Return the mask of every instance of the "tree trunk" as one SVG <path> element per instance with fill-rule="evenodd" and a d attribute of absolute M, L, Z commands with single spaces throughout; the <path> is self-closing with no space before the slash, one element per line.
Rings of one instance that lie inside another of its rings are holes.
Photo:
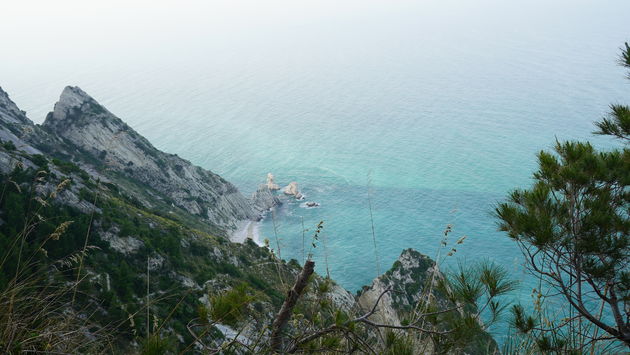
<path fill-rule="evenodd" d="M 292 311 L 308 283 L 309 277 L 313 274 L 315 262 L 307 260 L 304 265 L 302 272 L 298 276 L 293 287 L 288 292 L 284 302 L 272 325 L 272 332 L 270 340 L 271 349 L 275 352 L 281 351 L 282 343 L 282 333 L 291 316 Z"/>

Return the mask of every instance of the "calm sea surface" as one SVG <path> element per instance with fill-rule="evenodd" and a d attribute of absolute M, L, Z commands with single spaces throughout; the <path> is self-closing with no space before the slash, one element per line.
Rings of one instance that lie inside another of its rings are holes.
<path fill-rule="evenodd" d="M 516 296 L 526 301 L 531 290 L 521 266 L 522 258 L 515 245 L 497 230 L 492 208 L 512 188 L 529 186 L 537 152 L 551 147 L 555 139 L 591 139 L 600 147 L 611 147 L 609 140 L 592 137 L 593 122 L 605 114 L 610 103 L 630 103 L 630 86 L 617 62 L 618 49 L 630 36 L 630 1 L 595 2 L 575 1 L 552 5 L 537 1 L 481 2 L 460 7 L 452 3 L 368 3 L 338 10 L 333 5 L 313 15 L 280 16 L 246 25 L 245 21 L 216 24 L 199 16 L 179 27 L 168 24 L 116 35 L 114 41 L 104 33 L 86 39 L 71 26 L 36 30 L 24 28 L 25 41 L 19 42 L 20 33 L 3 31 L 0 38 L 13 38 L 14 48 L 0 58 L 0 83 L 35 122 L 41 122 L 65 85 L 79 85 L 161 149 L 180 155 L 231 180 L 247 195 L 272 171 L 281 185 L 296 180 L 309 201 L 321 203 L 320 208 L 304 209 L 299 201 L 286 204 L 275 213 L 275 225 L 283 257 L 302 260 L 302 222 L 306 229 L 307 252 L 313 228 L 322 219 L 326 227 L 314 252 L 320 274 L 329 270 L 332 277 L 353 292 L 390 267 L 404 248 L 414 248 L 434 258 L 446 225 L 453 224 L 452 242 L 464 235 L 469 236 L 445 264 L 487 258 L 507 267 L 524 285 Z M 260 227 L 261 238 L 269 238 L 275 248 L 274 222 L 269 218 Z M 371 196 L 377 255 L 372 237 L 368 192 Z M 102 23 L 104 32 L 115 25 Z"/>

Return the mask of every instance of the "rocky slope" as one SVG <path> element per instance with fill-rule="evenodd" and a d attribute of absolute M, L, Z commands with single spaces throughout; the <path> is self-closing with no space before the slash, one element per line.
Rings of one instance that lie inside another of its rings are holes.
<path fill-rule="evenodd" d="M 392 290 L 384 294 L 373 317 L 376 322 L 400 325 L 408 321 L 412 316 L 413 312 L 418 311 L 418 302 L 430 300 L 434 311 L 451 309 L 455 305 L 441 292 L 439 282 L 445 277 L 431 258 L 413 249 L 405 249 L 389 270 L 372 281 L 371 285 L 362 287 L 357 296 L 357 302 L 361 309 L 369 309 L 383 292 L 388 289 Z M 455 354 L 494 354 L 498 352 L 497 344 L 487 332 L 480 330 L 473 333 L 472 339 L 467 339 L 463 342 L 454 342 L 448 353 Z M 434 345 L 427 339 L 418 338 L 414 343 L 415 353 L 432 353 L 436 352 Z M 438 328 L 443 326 L 448 330 L 449 327 L 443 319 L 436 318 L 433 322 Z M 450 312 L 459 317 L 459 313 Z"/>
<path fill-rule="evenodd" d="M 41 153 L 40 151 L 23 140 L 22 137 L 28 134 L 30 129 L 35 126 L 31 120 L 27 118 L 26 113 L 18 108 L 16 104 L 11 100 L 6 92 L 5 93 L 0 86 L 0 124 L 0 138 L 4 142 L 10 142 L 18 149 L 33 154 L 37 154 Z"/>
<path fill-rule="evenodd" d="M 111 182 L 121 186 L 146 207 L 164 213 L 175 214 L 190 223 L 204 222 L 213 234 L 225 235 L 231 233 L 241 220 L 255 220 L 260 218 L 261 213 L 278 203 L 277 198 L 267 189 L 259 189 L 251 200 L 244 197 L 236 187 L 218 175 L 194 165 L 176 155 L 165 153 L 157 149 L 147 140 L 78 87 L 66 87 L 42 126 L 35 125 L 26 116 L 9 98 L 6 92 L 0 90 L 0 139 L 13 142 L 19 149 L 31 154 L 46 154 L 75 163 L 91 174 L 97 180 Z"/>
<path fill-rule="evenodd" d="M 441 273 L 435 269 L 435 262 L 428 257 L 412 249 L 406 249 L 400 256 L 391 268 L 384 274 L 372 281 L 371 285 L 363 287 L 357 298 L 359 304 L 363 309 L 368 309 L 386 289 L 391 288 L 392 292 L 386 293 L 381 301 L 381 305 L 375 313 L 374 318 L 379 320 L 379 322 L 392 321 L 397 324 L 400 324 L 402 312 L 409 311 L 411 307 L 417 303 L 426 284 L 432 284 L 434 287 L 438 278 L 442 277 Z"/>
<path fill-rule="evenodd" d="M 18 108 L 16 104 L 10 99 L 8 94 L 0 88 L 0 116 L 5 123 L 11 125 L 15 124 L 22 125 L 31 125 L 34 123 L 26 117 L 26 113 Z"/>
<path fill-rule="evenodd" d="M 40 222 L 31 235 L 33 248 L 63 221 L 74 221 L 59 241 L 46 246 L 42 262 L 56 270 L 66 257 L 81 251 L 87 232 L 90 252 L 85 261 L 85 273 L 89 276 L 83 286 L 86 290 L 84 302 L 99 304 L 93 314 L 101 324 L 120 320 L 142 307 L 147 292 L 143 285 L 148 263 L 151 276 L 150 294 L 154 297 L 186 297 L 182 307 L 171 316 L 167 327 L 181 345 L 192 342 L 185 323 L 196 317 L 196 309 L 213 295 L 243 283 L 257 299 L 251 304 L 252 331 L 258 331 L 269 322 L 283 298 L 285 280 L 290 280 L 300 271 L 297 264 L 278 261 L 270 251 L 248 240 L 240 244 L 231 243 L 225 238 L 239 221 L 260 219 L 260 214 L 281 202 L 267 186 L 261 185 L 250 199 L 245 198 L 231 183 L 174 155 L 160 152 L 145 139 L 79 89 L 67 87 L 43 125 L 35 125 L 0 89 L 0 179 L 3 183 L 3 193 L 0 199 L 0 257 L 9 247 L 20 226 L 33 218 L 28 213 L 33 198 L 41 204 L 35 215 Z M 146 321 L 140 315 L 119 329 L 123 348 L 137 334 L 144 333 Z M 332 302 L 343 308 L 353 301 L 352 295 L 336 285 L 331 294 Z M 155 318 L 165 320 L 176 303 L 162 302 L 151 307 Z M 221 342 L 223 335 L 216 332 L 207 340 Z M 0 272 L 0 287 L 6 281 Z M 322 282 L 317 276 L 313 282 Z"/>
<path fill-rule="evenodd" d="M 176 155 L 164 153 L 155 148 L 151 143 L 77 87 L 66 87 L 54 107 L 54 111 L 48 115 L 42 127 L 47 131 L 61 137 L 79 151 L 104 163 L 106 168 L 116 171 L 149 187 L 159 194 L 167 197 L 170 203 L 206 220 L 211 224 L 225 230 L 235 229 L 237 220 L 257 218 L 257 213 L 250 203 L 233 185 L 217 175 L 194 165 Z"/>

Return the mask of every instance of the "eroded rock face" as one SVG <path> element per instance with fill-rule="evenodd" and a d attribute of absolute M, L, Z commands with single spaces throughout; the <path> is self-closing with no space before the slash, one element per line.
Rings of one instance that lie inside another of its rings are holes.
<path fill-rule="evenodd" d="M 283 204 L 280 200 L 271 190 L 267 185 L 261 184 L 257 190 L 252 196 L 251 200 L 254 207 L 259 213 L 263 213 L 274 207 Z"/>
<path fill-rule="evenodd" d="M 165 153 L 157 149 L 147 140 L 79 88 L 69 86 L 64 89 L 52 112 L 47 117 L 43 125 L 44 129 L 61 137 L 78 150 L 105 164 L 107 169 L 115 171 L 137 181 L 169 199 L 172 204 L 206 220 L 210 223 L 226 231 L 232 231 L 240 220 L 257 218 L 258 214 L 247 199 L 232 184 L 215 174 L 192 164 L 176 155 Z"/>
<path fill-rule="evenodd" d="M 283 189 L 283 193 L 286 195 L 293 196 L 297 199 L 301 199 L 303 197 L 298 188 L 298 186 L 297 182 L 291 182 Z"/>
<path fill-rule="evenodd" d="M 119 237 L 120 229 L 117 227 L 112 227 L 112 228 L 99 234 L 99 237 L 103 240 L 109 242 L 111 248 L 124 255 L 128 256 L 135 253 L 144 246 L 143 242 L 133 237 Z"/>
<path fill-rule="evenodd" d="M 22 138 L 25 136 L 31 134 L 35 126 L 31 120 L 27 118 L 26 113 L 18 108 L 16 104 L 10 99 L 8 94 L 0 88 L 0 139 L 3 142 L 12 142 L 15 149 L 31 154 L 42 154 L 39 150 Z"/>
<path fill-rule="evenodd" d="M 274 181 L 274 176 L 272 173 L 268 173 L 267 176 L 267 181 L 266 185 L 268 189 L 273 191 L 278 190 L 280 189 L 279 185 L 277 185 Z"/>
<path fill-rule="evenodd" d="M 377 322 L 398 325 L 413 312 L 417 304 L 424 297 L 428 297 L 427 287 L 432 288 L 431 297 L 438 309 L 443 310 L 453 308 L 454 304 L 438 290 L 437 285 L 444 276 L 431 258 L 412 249 L 405 249 L 389 271 L 373 280 L 371 286 L 364 286 L 357 296 L 357 303 L 364 312 L 371 309 L 381 294 L 383 295 L 375 313 L 370 319 Z M 496 342 L 487 332 L 481 331 L 468 340 L 460 347 L 451 349 L 449 353 L 458 354 L 494 354 L 498 348 Z M 420 353 L 436 353 L 433 344 L 427 339 L 419 340 L 416 350 Z M 382 293 L 389 288 L 391 291 L 384 294 Z"/>
<path fill-rule="evenodd" d="M 399 313 L 405 311 L 415 305 L 420 298 L 428 279 L 433 279 L 433 282 L 437 282 L 438 278 L 442 277 L 440 272 L 433 274 L 435 263 L 429 257 L 418 252 L 412 249 L 408 249 L 403 251 L 401 255 L 391 268 L 384 274 L 373 280 L 371 286 L 365 286 L 358 296 L 357 300 L 362 309 L 370 309 L 377 299 L 388 287 L 394 291 L 386 293 L 382 298 L 377 311 L 373 317 L 381 322 L 400 324 Z"/>
<path fill-rule="evenodd" d="M 0 120 L 6 123 L 15 123 L 20 124 L 33 125 L 33 122 L 27 118 L 26 113 L 18 108 L 16 104 L 11 100 L 6 92 L 0 87 Z"/>

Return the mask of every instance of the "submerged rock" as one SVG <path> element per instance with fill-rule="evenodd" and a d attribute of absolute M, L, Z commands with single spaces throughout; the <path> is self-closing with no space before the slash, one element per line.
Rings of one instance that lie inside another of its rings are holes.
<path fill-rule="evenodd" d="M 321 206 L 320 205 L 320 204 L 316 202 L 310 201 L 305 203 L 305 206 L 310 208 L 315 207 Z"/>

